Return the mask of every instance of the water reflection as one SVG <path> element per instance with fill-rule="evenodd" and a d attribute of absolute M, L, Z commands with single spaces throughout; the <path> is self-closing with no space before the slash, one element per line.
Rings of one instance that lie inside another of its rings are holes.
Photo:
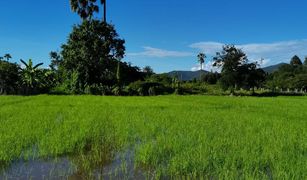
<path fill-rule="evenodd" d="M 69 157 L 65 157 L 54 159 L 45 159 L 25 161 L 20 161 L 12 163 L 10 167 L 6 168 L 0 172 L 0 179 L 6 179 L 10 180 L 21 179 L 31 179 L 35 180 L 48 179 L 54 180 L 65 179 L 73 180 L 90 179 L 151 179 L 149 174 L 139 169 L 135 168 L 134 161 L 134 151 L 131 149 L 129 149 L 124 152 L 116 154 L 113 156 L 109 153 L 103 153 L 99 151 L 90 152 L 81 155 Z"/>

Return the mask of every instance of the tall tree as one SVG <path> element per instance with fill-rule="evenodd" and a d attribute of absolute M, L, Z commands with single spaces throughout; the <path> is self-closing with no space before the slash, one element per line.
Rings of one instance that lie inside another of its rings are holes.
<path fill-rule="evenodd" d="M 120 65 L 121 61 L 120 60 L 116 60 L 118 61 L 117 64 L 117 69 L 116 74 L 117 84 L 120 85 L 121 83 L 121 69 L 120 67 L 121 63 Z"/>
<path fill-rule="evenodd" d="M 200 68 L 202 72 L 203 69 L 203 65 L 205 62 L 206 55 L 203 53 L 199 53 L 197 57 L 198 59 L 199 64 L 200 62 Z"/>
<path fill-rule="evenodd" d="M 51 63 L 49 67 L 53 70 L 58 70 L 58 68 L 61 62 L 62 62 L 62 58 L 59 53 L 52 51 L 51 51 L 49 55 L 51 60 Z"/>
<path fill-rule="evenodd" d="M 104 7 L 104 14 L 103 18 L 104 22 L 107 22 L 107 7 L 106 0 L 101 0 L 101 3 Z"/>
<path fill-rule="evenodd" d="M 99 12 L 99 8 L 98 5 L 94 4 L 96 3 L 96 0 L 70 0 L 70 3 L 72 11 L 76 12 L 83 20 L 90 19 L 92 18 L 94 13 L 97 12 Z"/>
<path fill-rule="evenodd" d="M 305 58 L 304 65 L 307 66 L 307 55 Z"/>
<path fill-rule="evenodd" d="M 7 53 L 7 54 L 4 55 L 4 58 L 8 61 L 13 57 L 11 55 Z"/>
<path fill-rule="evenodd" d="M 13 94 L 17 92 L 20 75 L 19 77 L 19 66 L 15 63 L 11 63 L 6 61 L 0 60 L 0 94 Z"/>
<path fill-rule="evenodd" d="M 122 66 L 122 62 L 118 61 L 124 57 L 125 49 L 124 40 L 120 39 L 114 27 L 114 26 L 95 20 L 90 21 L 83 21 L 83 23 L 74 27 L 72 32 L 69 37 L 68 42 L 62 46 L 62 50 L 61 54 L 63 58 L 63 61 L 60 66 L 65 72 L 67 79 L 71 79 L 74 74 L 77 82 L 78 88 L 80 91 L 84 90 L 85 86 L 89 86 L 97 84 L 110 85 L 114 85 L 116 82 L 117 69 L 118 65 Z"/>
<path fill-rule="evenodd" d="M 198 61 L 200 64 L 200 71 L 201 69 L 200 74 L 199 80 L 201 81 L 202 80 L 203 72 L 203 64 L 205 64 L 205 60 L 206 56 L 204 53 L 199 53 L 197 57 L 198 57 Z"/>
<path fill-rule="evenodd" d="M 221 82 L 222 88 L 226 90 L 229 89 L 231 90 L 231 93 L 234 93 L 235 88 L 239 87 L 240 81 L 240 75 L 239 70 L 240 66 L 241 66 L 247 63 L 248 61 L 246 54 L 240 49 L 237 48 L 233 45 L 226 45 L 225 47 L 224 45 L 222 52 L 217 52 L 215 57 L 214 58 L 214 66 L 221 67 L 222 69 L 221 75 L 222 75 L 220 82 Z"/>
<path fill-rule="evenodd" d="M 92 18 L 94 13 L 98 13 L 99 11 L 99 7 L 97 4 L 97 0 L 70 0 L 71 9 L 75 12 L 77 12 L 79 15 L 83 20 L 90 19 Z M 100 0 L 101 6 L 102 4 L 104 8 L 103 21 L 106 22 L 106 0 Z"/>
<path fill-rule="evenodd" d="M 299 66 L 303 64 L 300 58 L 296 55 L 294 56 L 293 56 L 290 62 L 291 65 L 294 66 Z"/>
<path fill-rule="evenodd" d="M 149 77 L 153 75 L 154 74 L 155 74 L 153 69 L 149 66 L 145 66 L 143 69 L 143 73 L 144 73 L 146 77 Z"/>

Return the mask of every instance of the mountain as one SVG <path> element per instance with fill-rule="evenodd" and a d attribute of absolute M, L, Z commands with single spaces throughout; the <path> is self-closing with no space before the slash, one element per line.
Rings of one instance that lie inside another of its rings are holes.
<path fill-rule="evenodd" d="M 190 81 L 194 79 L 199 79 L 201 71 L 172 71 L 168 73 L 165 73 L 171 77 L 177 77 L 183 81 Z M 278 70 L 280 66 L 287 64 L 285 63 L 280 63 L 278 64 L 262 68 L 265 72 L 270 73 L 272 73 Z M 205 74 L 209 73 L 208 71 L 204 71 L 203 69 L 202 73 Z"/>
<path fill-rule="evenodd" d="M 202 70 L 204 71 L 174 71 L 167 73 L 170 77 L 178 77 L 180 80 L 185 81 L 189 81 L 195 79 L 195 78 L 198 79 L 200 78 L 201 73 L 206 74 L 210 72 L 206 71 Z"/>
<path fill-rule="evenodd" d="M 287 64 L 285 63 L 280 63 L 275 65 L 274 65 L 263 68 L 262 68 L 265 72 L 270 73 L 272 73 L 278 70 L 281 66 Z"/>

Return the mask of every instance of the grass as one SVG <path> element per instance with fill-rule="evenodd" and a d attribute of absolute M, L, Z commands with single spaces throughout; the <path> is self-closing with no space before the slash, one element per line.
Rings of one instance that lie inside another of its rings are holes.
<path fill-rule="evenodd" d="M 180 178 L 257 179 L 307 179 L 307 97 L 282 97 L 270 98 L 236 97 L 192 96 L 131 97 L 62 96 L 36 96 L 32 97 L 0 96 L 0 164 L 4 167 L 19 159 L 23 160 L 77 155 L 78 159 L 74 160 L 80 169 L 90 169 L 103 166 L 112 160 L 118 152 L 133 147 L 134 151 L 134 163 L 136 167 L 155 175 L 156 178 Z"/>

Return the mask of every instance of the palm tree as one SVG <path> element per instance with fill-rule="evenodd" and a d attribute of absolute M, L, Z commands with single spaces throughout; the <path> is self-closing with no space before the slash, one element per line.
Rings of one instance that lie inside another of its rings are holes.
<path fill-rule="evenodd" d="M 199 53 L 197 57 L 198 57 L 198 61 L 200 64 L 201 72 L 203 69 L 203 65 L 205 62 L 206 55 L 203 53 Z"/>
<path fill-rule="evenodd" d="M 27 88 L 27 92 L 29 90 L 33 90 L 38 83 L 39 83 L 40 79 L 39 74 L 39 70 L 38 68 L 44 64 L 42 63 L 40 63 L 34 66 L 33 67 L 33 62 L 30 58 L 28 62 L 29 63 L 27 63 L 21 59 L 21 63 L 26 67 L 20 70 L 22 70 L 22 79 L 24 84 Z"/>
<path fill-rule="evenodd" d="M 4 58 L 8 61 L 13 57 L 9 54 L 5 54 L 3 58 Z"/>
<path fill-rule="evenodd" d="M 201 69 L 200 74 L 200 81 L 202 79 L 203 67 L 203 65 L 205 62 L 206 55 L 203 53 L 199 53 L 197 57 L 198 57 L 198 61 L 200 64 L 200 71 Z"/>
<path fill-rule="evenodd" d="M 107 11 L 106 7 L 107 9 L 106 4 L 106 0 L 101 0 L 101 3 L 104 7 L 104 14 L 103 18 L 104 22 L 107 22 L 107 18 L 106 15 Z"/>
<path fill-rule="evenodd" d="M 77 12 L 82 19 L 84 20 L 89 18 L 90 19 L 92 18 L 94 13 L 97 12 L 98 14 L 99 10 L 99 6 L 95 4 L 97 0 L 70 0 L 71 9 L 75 12 Z M 100 0 L 101 5 L 105 6 L 104 7 L 104 15 L 103 19 L 105 23 L 106 21 L 106 0 Z"/>
<path fill-rule="evenodd" d="M 91 19 L 94 13 L 99 11 L 99 7 L 95 4 L 96 0 L 70 0 L 70 3 L 72 11 L 78 13 L 79 16 L 84 20 L 89 19 L 87 18 Z"/>

